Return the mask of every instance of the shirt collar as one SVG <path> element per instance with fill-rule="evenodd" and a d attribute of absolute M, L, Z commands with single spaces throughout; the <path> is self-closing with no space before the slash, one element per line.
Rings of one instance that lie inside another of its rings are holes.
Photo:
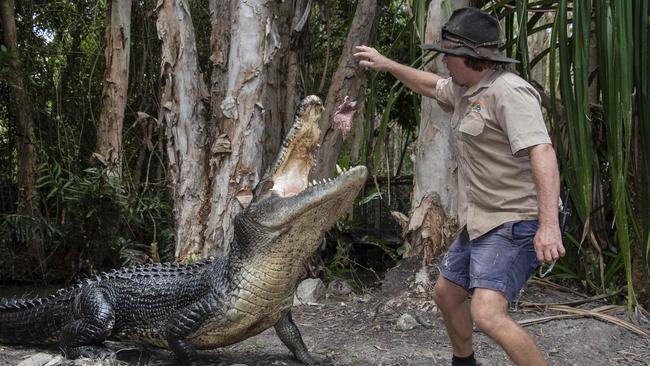
<path fill-rule="evenodd" d="M 500 75 L 504 72 L 501 70 L 492 70 L 490 73 L 486 74 L 484 78 L 483 78 L 477 83 L 470 87 L 465 90 L 464 96 L 467 97 L 471 96 L 486 88 L 490 87 L 499 75 Z"/>

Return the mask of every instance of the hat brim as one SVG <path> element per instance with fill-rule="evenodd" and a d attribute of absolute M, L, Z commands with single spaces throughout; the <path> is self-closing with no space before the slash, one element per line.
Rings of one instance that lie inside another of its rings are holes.
<path fill-rule="evenodd" d="M 519 61 L 502 55 L 497 49 L 483 48 L 480 49 L 485 52 L 478 53 L 471 48 L 467 47 L 447 48 L 442 45 L 442 43 L 435 43 L 431 44 L 426 44 L 421 47 L 425 50 L 433 50 L 442 53 L 454 55 L 454 56 L 467 57 L 483 60 L 504 63 L 519 63 Z"/>

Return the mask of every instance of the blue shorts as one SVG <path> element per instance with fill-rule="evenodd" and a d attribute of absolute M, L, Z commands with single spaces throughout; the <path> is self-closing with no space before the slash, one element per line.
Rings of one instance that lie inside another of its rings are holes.
<path fill-rule="evenodd" d="M 485 234 L 473 240 L 469 240 L 466 229 L 462 230 L 449 249 L 443 260 L 441 275 L 448 280 L 461 286 L 471 292 L 476 288 L 484 288 L 503 292 L 509 303 L 514 300 L 535 269 L 539 265 L 534 248 L 534 239 L 538 224 L 537 220 L 507 222 Z"/>

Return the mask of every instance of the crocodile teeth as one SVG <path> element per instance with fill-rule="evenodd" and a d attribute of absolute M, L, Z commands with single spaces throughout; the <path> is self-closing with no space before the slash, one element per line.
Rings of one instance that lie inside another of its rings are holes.
<path fill-rule="evenodd" d="M 343 171 L 341 167 L 337 164 L 336 165 L 336 169 L 338 174 L 341 174 Z"/>
<path fill-rule="evenodd" d="M 312 180 L 311 184 L 315 186 L 316 185 L 318 185 L 318 182 L 316 180 Z"/>

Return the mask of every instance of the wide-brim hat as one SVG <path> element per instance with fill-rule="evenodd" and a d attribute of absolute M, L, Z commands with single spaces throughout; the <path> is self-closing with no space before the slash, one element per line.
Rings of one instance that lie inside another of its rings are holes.
<path fill-rule="evenodd" d="M 448 22 L 442 27 L 441 36 L 442 40 L 437 43 L 423 45 L 422 48 L 428 50 L 434 50 L 443 53 L 459 56 L 504 63 L 519 63 L 517 60 L 504 56 L 498 47 L 504 44 L 501 38 L 501 32 L 498 20 L 492 16 L 476 8 L 467 7 L 455 10 L 452 14 Z"/>

